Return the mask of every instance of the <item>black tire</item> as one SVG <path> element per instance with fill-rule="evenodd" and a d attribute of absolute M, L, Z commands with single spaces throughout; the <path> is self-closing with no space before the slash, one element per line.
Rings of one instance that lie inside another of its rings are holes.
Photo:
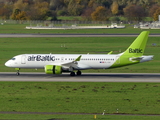
<path fill-rule="evenodd" d="M 18 72 L 15 74 L 18 76 L 21 74 Z"/>
<path fill-rule="evenodd" d="M 77 75 L 81 76 L 80 75 L 82 74 L 81 71 L 78 70 L 77 73 Z"/>
<path fill-rule="evenodd" d="M 71 76 L 75 76 L 75 72 L 71 72 L 70 75 Z"/>

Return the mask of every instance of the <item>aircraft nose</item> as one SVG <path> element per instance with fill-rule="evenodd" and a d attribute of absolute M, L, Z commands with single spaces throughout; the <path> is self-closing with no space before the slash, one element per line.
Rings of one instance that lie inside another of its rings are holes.
<path fill-rule="evenodd" d="M 10 62 L 8 60 L 5 64 L 5 66 L 10 67 Z"/>

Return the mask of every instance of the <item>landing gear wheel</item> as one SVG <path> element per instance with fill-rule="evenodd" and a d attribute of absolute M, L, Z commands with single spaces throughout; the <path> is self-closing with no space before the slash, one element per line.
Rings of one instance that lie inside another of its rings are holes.
<path fill-rule="evenodd" d="M 76 74 L 79 75 L 81 75 L 82 74 L 80 70 L 78 70 Z"/>
<path fill-rule="evenodd" d="M 20 74 L 18 70 L 16 74 L 18 77 Z"/>
<path fill-rule="evenodd" d="M 70 75 L 71 76 L 75 76 L 75 72 L 71 72 Z"/>
<path fill-rule="evenodd" d="M 19 70 L 20 72 L 20 68 L 15 68 L 16 72 L 17 71 L 16 75 L 19 76 L 20 75 Z"/>

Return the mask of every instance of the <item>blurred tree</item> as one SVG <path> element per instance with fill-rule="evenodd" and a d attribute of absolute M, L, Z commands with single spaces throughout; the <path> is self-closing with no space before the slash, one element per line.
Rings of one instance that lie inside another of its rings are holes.
<path fill-rule="evenodd" d="M 62 0 L 50 0 L 50 1 L 49 5 L 51 11 L 52 10 L 62 9 L 64 5 L 64 1 Z"/>
<path fill-rule="evenodd" d="M 20 21 L 24 20 L 27 20 L 26 13 L 23 11 L 21 11 L 18 15 L 17 13 L 16 19 L 18 20 L 22 20 Z"/>
<path fill-rule="evenodd" d="M 67 11 L 68 10 L 62 10 L 64 9 L 57 11 L 57 15 L 60 16 L 64 16 L 68 14 Z"/>
<path fill-rule="evenodd" d="M 97 7 L 95 11 L 91 14 L 92 20 L 97 21 L 105 21 L 109 19 L 109 14 L 110 16 L 109 12 L 110 13 L 108 9 L 102 6 L 98 6 L 100 7 Z"/>
<path fill-rule="evenodd" d="M 21 24 L 23 20 L 27 20 L 27 17 L 25 12 L 20 10 L 21 9 L 15 9 L 15 10 L 12 15 L 11 18 L 14 20 L 19 20 L 20 24 Z"/>
<path fill-rule="evenodd" d="M 45 20 L 46 18 L 45 17 L 47 13 L 49 10 L 49 6 L 47 2 L 38 2 L 33 5 L 35 6 L 32 6 L 31 10 L 30 10 L 28 15 L 29 15 L 31 20 Z"/>
<path fill-rule="evenodd" d="M 124 14 L 124 9 L 125 9 L 132 5 L 139 6 L 141 6 L 145 12 L 145 14 L 149 13 L 149 15 L 153 17 L 153 12 L 151 12 L 149 11 L 155 9 L 151 7 L 154 5 L 160 5 L 160 0 L 0 0 L 0 17 L 4 19 L 9 18 L 8 16 L 11 16 L 15 9 L 20 9 L 21 11 L 25 11 L 27 16 L 31 19 L 41 19 L 45 20 L 48 16 L 48 13 L 51 13 L 49 17 L 57 15 L 55 13 L 57 12 L 58 15 L 71 15 L 78 16 L 82 15 L 84 18 L 89 19 L 90 19 L 90 13 L 91 11 L 95 11 L 98 6 L 102 6 L 111 10 L 112 15 L 119 15 L 123 16 Z M 46 4 L 47 2 L 47 7 L 45 6 Z M 87 14 L 89 15 L 87 18 Z M 39 5 L 40 3 L 41 5 L 41 6 Z M 141 12 L 139 9 L 140 12 L 139 15 Z"/>
<path fill-rule="evenodd" d="M 114 1 L 111 7 L 111 10 L 113 15 L 117 15 L 119 11 L 119 6 L 117 2 L 118 1 Z"/>
<path fill-rule="evenodd" d="M 9 5 L 5 4 L 7 5 L 1 4 L 0 7 L 0 15 L 2 19 L 9 19 L 11 14 L 12 14 L 12 9 L 13 9 L 12 5 Z"/>
<path fill-rule="evenodd" d="M 127 17 L 129 21 L 142 21 L 146 15 L 146 13 L 143 7 L 135 5 L 129 5 L 131 6 L 126 6 L 128 7 L 124 8 L 124 13 L 126 17 Z"/>
<path fill-rule="evenodd" d="M 65 0 L 63 1 L 65 6 L 66 8 L 67 6 L 68 5 L 70 0 Z"/>
<path fill-rule="evenodd" d="M 120 20 L 120 18 L 116 16 L 114 17 L 110 17 L 109 20 L 113 22 L 121 21 Z"/>
<path fill-rule="evenodd" d="M 18 13 L 19 15 L 21 11 L 20 9 L 15 9 L 11 16 L 12 19 L 14 20 L 18 20 L 17 17 Z"/>
<path fill-rule="evenodd" d="M 50 17 L 52 21 L 54 19 L 55 20 L 56 19 L 56 15 L 55 12 L 50 11 L 49 8 L 49 3 L 47 2 L 36 2 L 31 8 L 30 6 L 30 11 L 27 12 L 27 14 L 30 20 L 45 20 L 49 18 L 47 17 Z"/>
<path fill-rule="evenodd" d="M 68 5 L 68 9 L 67 7 L 69 15 L 73 16 L 77 16 L 81 15 L 83 10 L 84 6 L 80 4 L 80 3 L 75 0 L 70 0 L 69 4 Z"/>
<path fill-rule="evenodd" d="M 153 15 L 154 21 L 158 21 L 159 19 L 160 11 L 160 7 L 157 9 L 156 9 L 155 13 Z"/>
<path fill-rule="evenodd" d="M 153 18 L 154 18 L 154 14 L 159 7 L 160 9 L 160 6 L 156 4 L 157 5 L 153 5 L 149 10 L 149 16 Z"/>
<path fill-rule="evenodd" d="M 0 0 L 2 1 L 6 4 L 10 5 L 8 4 L 12 5 L 11 4 L 13 5 L 17 0 Z"/>
<path fill-rule="evenodd" d="M 105 8 L 110 8 L 112 4 L 113 0 L 102 0 L 101 4 L 102 2 L 102 6 L 107 7 Z"/>
<path fill-rule="evenodd" d="M 24 3 L 30 4 L 29 5 L 34 3 L 33 0 L 23 0 L 23 4 Z"/>
<path fill-rule="evenodd" d="M 23 0 L 18 0 L 18 1 L 14 3 L 13 9 L 15 10 L 16 9 L 20 9 L 22 11 L 27 11 L 25 10 L 29 9 L 28 3 L 27 2 L 23 2 Z"/>
<path fill-rule="evenodd" d="M 83 20 L 90 21 L 92 20 L 91 15 L 93 13 L 93 9 L 91 8 L 86 8 L 83 12 L 81 16 L 82 16 Z"/>
<path fill-rule="evenodd" d="M 88 8 L 89 7 L 95 10 L 99 5 L 98 4 L 96 1 L 97 0 L 90 0 L 88 4 Z"/>
<path fill-rule="evenodd" d="M 112 4 L 113 0 L 89 0 L 88 3 L 88 7 L 90 7 L 94 10 L 99 6 L 103 6 L 107 8 L 110 8 L 111 4 Z"/>
<path fill-rule="evenodd" d="M 160 0 L 154 0 L 154 1 L 160 5 Z"/>

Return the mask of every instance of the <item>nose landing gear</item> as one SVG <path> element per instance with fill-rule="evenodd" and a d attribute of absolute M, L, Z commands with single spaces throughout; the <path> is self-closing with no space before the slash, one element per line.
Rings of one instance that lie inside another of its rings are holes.
<path fill-rule="evenodd" d="M 19 70 L 20 72 L 20 68 L 15 68 L 16 72 L 17 71 L 16 75 L 19 76 L 20 75 Z"/>
<path fill-rule="evenodd" d="M 18 70 L 16 74 L 18 77 L 20 74 Z"/>

